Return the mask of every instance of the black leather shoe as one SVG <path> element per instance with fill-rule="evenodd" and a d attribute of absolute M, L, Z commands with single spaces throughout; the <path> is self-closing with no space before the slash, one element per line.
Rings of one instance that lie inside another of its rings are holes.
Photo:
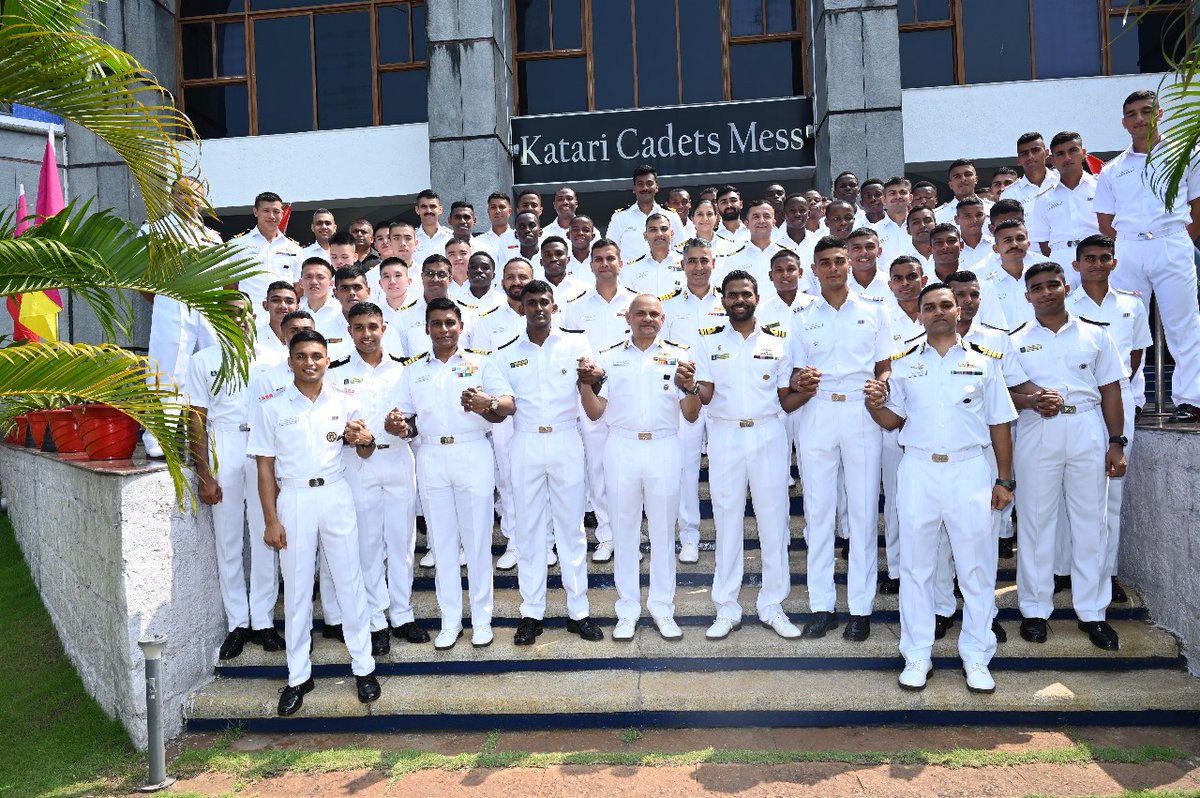
<path fill-rule="evenodd" d="M 252 630 L 249 635 L 250 642 L 261 646 L 266 652 L 276 652 L 286 650 L 286 643 L 283 637 L 279 635 L 275 628 L 271 627 L 266 629 Z"/>
<path fill-rule="evenodd" d="M 371 632 L 371 652 L 373 657 L 384 656 L 390 652 L 390 636 L 388 627 L 383 629 Z"/>
<path fill-rule="evenodd" d="M 957 578 L 953 579 L 953 594 L 957 599 L 961 600 L 963 597 Z"/>
<path fill-rule="evenodd" d="M 893 578 L 885 576 L 879 579 L 878 586 L 878 593 L 885 595 L 895 595 L 899 593 L 900 582 L 899 578 Z"/>
<path fill-rule="evenodd" d="M 344 642 L 344 632 L 341 624 L 324 624 L 322 631 L 322 637 L 329 639 L 334 639 Z"/>
<path fill-rule="evenodd" d="M 417 515 L 415 523 L 417 531 L 423 534 L 427 534 L 427 524 L 425 519 L 423 515 Z"/>
<path fill-rule="evenodd" d="M 1195 423 L 1200 422 L 1200 407 L 1185 403 L 1177 406 L 1172 414 L 1168 419 L 1168 423 Z"/>
<path fill-rule="evenodd" d="M 244 646 L 250 635 L 250 630 L 244 627 L 237 627 L 228 633 L 219 650 L 219 660 L 229 660 L 237 657 L 243 652 Z"/>
<path fill-rule="evenodd" d="M 839 556 L 841 560 L 845 561 L 849 559 L 850 541 L 848 537 L 844 538 L 839 538 Z"/>
<path fill-rule="evenodd" d="M 514 645 L 530 645 L 534 643 L 537 636 L 541 635 L 543 630 L 543 624 L 542 620 L 523 617 L 519 623 L 514 638 Z"/>
<path fill-rule="evenodd" d="M 592 641 L 599 641 L 603 639 L 604 635 L 600 627 L 588 617 L 577 620 L 569 619 L 566 624 L 566 628 L 568 632 L 576 634 L 585 640 Z"/>
<path fill-rule="evenodd" d="M 583 521 L 585 528 L 598 528 L 598 519 L 593 511 L 587 511 L 585 513 Z"/>
<path fill-rule="evenodd" d="M 837 628 L 839 623 L 835 612 L 819 612 L 813 614 L 812 619 L 807 622 L 803 628 L 801 638 L 816 639 L 823 638 L 828 632 Z"/>
<path fill-rule="evenodd" d="M 1014 538 L 999 538 L 998 554 L 1001 559 L 1012 559 L 1014 556 Z"/>
<path fill-rule="evenodd" d="M 935 615 L 935 622 L 934 637 L 936 641 L 942 639 L 946 636 L 948 630 L 954 625 L 954 618 L 950 616 Z"/>
<path fill-rule="evenodd" d="M 1114 603 L 1127 603 L 1129 598 L 1126 592 L 1118 582 L 1116 577 L 1114 575 L 1111 579 L 1111 601 Z"/>
<path fill-rule="evenodd" d="M 1055 575 L 1054 577 L 1054 593 L 1057 594 L 1065 590 L 1069 590 L 1071 587 L 1071 575 Z"/>
<path fill-rule="evenodd" d="M 851 615 L 843 631 L 843 638 L 850 641 L 857 642 L 861 642 L 867 640 L 870 635 L 870 616 L 859 616 Z"/>
<path fill-rule="evenodd" d="M 368 703 L 376 701 L 380 697 L 381 689 L 377 679 L 373 673 L 363 676 L 355 676 L 358 698 L 361 703 Z"/>
<path fill-rule="evenodd" d="M 289 716 L 294 714 L 303 706 L 303 696 L 313 690 L 316 685 L 311 677 L 306 682 L 296 686 L 285 686 L 281 691 L 277 712 L 281 716 Z"/>
<path fill-rule="evenodd" d="M 1039 618 L 1027 618 L 1022 620 L 1020 627 L 1020 634 L 1022 638 L 1029 642 L 1036 643 L 1045 643 L 1047 638 L 1047 620 Z"/>
<path fill-rule="evenodd" d="M 426 630 L 421 627 L 414 621 L 410 621 L 398 627 L 392 627 L 391 634 L 396 638 L 405 640 L 410 643 L 416 644 L 420 644 L 429 642 L 430 636 Z"/>
<path fill-rule="evenodd" d="M 993 620 L 991 627 L 991 629 L 996 639 L 997 643 L 1003 643 L 1007 642 L 1007 633 L 1003 626 L 997 620 Z"/>
<path fill-rule="evenodd" d="M 1079 629 L 1087 633 L 1092 644 L 1101 649 L 1111 651 L 1119 649 L 1119 641 L 1117 633 L 1106 621 L 1084 622 L 1080 621 L 1078 625 Z"/>

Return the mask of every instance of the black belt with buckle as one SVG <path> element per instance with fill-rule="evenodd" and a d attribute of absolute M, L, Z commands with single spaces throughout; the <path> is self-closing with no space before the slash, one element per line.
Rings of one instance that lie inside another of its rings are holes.
<path fill-rule="evenodd" d="M 312 478 L 308 480 L 308 487 L 320 487 L 325 485 L 325 478 Z"/>

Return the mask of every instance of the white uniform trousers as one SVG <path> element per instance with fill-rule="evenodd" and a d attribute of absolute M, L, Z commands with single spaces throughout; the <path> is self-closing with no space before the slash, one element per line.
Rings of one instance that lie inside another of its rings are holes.
<path fill-rule="evenodd" d="M 640 531 L 643 506 L 647 517 L 650 543 L 650 579 L 647 606 L 652 617 L 673 617 L 676 580 L 675 529 L 680 487 L 678 479 L 680 456 L 676 429 L 650 431 L 650 439 L 639 439 L 639 433 L 610 427 L 605 453 L 604 469 L 610 517 L 613 521 L 614 579 L 617 592 L 615 614 L 618 619 L 636 620 L 641 616 L 640 561 Z"/>
<path fill-rule="evenodd" d="M 716 419 L 708 418 L 710 487 L 716 531 L 716 563 L 712 592 L 717 617 L 740 622 L 742 614 L 739 598 L 744 570 L 745 511 L 748 486 L 757 524 L 762 566 L 762 583 L 756 603 L 759 619 L 767 619 L 779 612 L 791 589 L 788 556 L 788 528 L 785 522 L 788 501 L 787 474 L 783 467 L 787 438 L 785 426 L 778 416 L 753 420 L 753 426 L 741 426 L 738 420 Z"/>
<path fill-rule="evenodd" d="M 706 431 L 707 408 L 702 408 L 696 423 L 688 422 L 681 413 L 678 428 L 677 445 L 679 449 L 680 473 L 678 515 L 679 540 L 682 545 L 690 544 L 698 545 L 700 538 L 699 476 L 701 464 L 701 457 Z"/>
<path fill-rule="evenodd" d="M 499 499 L 500 528 L 510 547 L 517 551 L 515 539 L 516 515 L 515 505 L 513 499 L 511 477 L 511 441 L 513 434 L 513 421 L 511 417 L 506 417 L 503 422 L 493 425 L 490 433 L 496 467 L 496 476 L 495 480 Z"/>
<path fill-rule="evenodd" d="M 948 463 L 933 462 L 927 453 L 908 452 L 902 459 L 898 474 L 898 507 L 901 539 L 900 556 L 901 584 L 899 598 L 901 622 L 900 652 L 908 662 L 930 658 L 934 640 L 935 606 L 932 585 L 944 528 L 948 534 L 964 602 L 962 629 L 958 641 L 958 653 L 965 664 L 988 663 L 996 651 L 996 640 L 991 628 L 995 612 L 995 584 L 998 553 L 992 523 L 991 499 L 992 471 L 980 448 L 974 456 L 964 453 L 965 460 L 953 459 Z"/>
<path fill-rule="evenodd" d="M 350 489 L 344 480 L 336 478 L 320 487 L 282 485 L 277 501 L 277 511 L 287 537 L 287 546 L 279 553 L 284 582 L 285 632 L 290 687 L 300 685 L 311 677 L 312 582 L 319 538 L 329 564 L 338 600 L 344 612 L 342 620 L 345 643 L 352 659 L 352 672 L 358 676 L 370 675 L 374 670 L 368 626 L 368 614 L 360 564 L 354 505 Z"/>
<path fill-rule="evenodd" d="M 417 482 L 426 513 L 427 539 L 435 558 L 435 591 L 441 615 L 441 629 L 453 629 L 462 627 L 463 597 L 459 553 L 460 546 L 466 554 L 469 599 L 472 626 L 490 625 L 493 613 L 493 589 L 491 547 L 494 512 L 494 476 L 492 448 L 482 432 L 454 436 L 456 443 L 442 445 L 436 440 L 423 440 L 416 452 Z"/>
<path fill-rule="evenodd" d="M 897 506 L 898 493 L 897 488 L 898 471 L 903 453 L 898 443 L 899 430 L 884 430 L 882 435 L 881 456 L 882 477 L 884 496 L 884 523 L 885 553 L 887 574 L 888 578 L 897 578 L 899 574 L 899 522 Z"/>
<path fill-rule="evenodd" d="M 881 477 L 882 431 L 869 415 L 861 398 L 844 401 L 830 401 L 817 395 L 801 408 L 801 443 L 804 453 L 802 462 L 806 524 L 808 589 L 811 612 L 835 612 L 836 594 L 834 583 L 834 529 L 838 498 L 837 470 L 839 465 L 844 471 L 850 546 L 847 586 L 849 613 L 858 616 L 869 616 L 872 612 L 878 573 L 878 500 Z"/>
<path fill-rule="evenodd" d="M 522 600 L 520 607 L 521 616 L 541 620 L 545 614 L 547 583 L 547 548 L 551 535 L 557 548 L 562 583 L 566 593 L 568 616 L 576 621 L 589 616 L 587 589 L 587 540 L 582 524 L 585 502 L 584 444 L 574 424 L 555 426 L 552 432 L 541 433 L 518 422 L 512 444 L 512 467 L 514 494 L 517 509 L 518 555 L 518 581 Z"/>
<path fill-rule="evenodd" d="M 1168 348 L 1176 362 L 1171 382 L 1171 398 L 1176 405 L 1186 403 L 1200 406 L 1200 311 L 1198 307 L 1195 250 L 1185 231 L 1180 232 L 1148 240 L 1123 235 L 1118 237 L 1115 252 L 1120 266 L 1112 272 L 1111 283 L 1113 287 L 1139 292 L 1148 311 L 1152 292 L 1156 297 Z"/>
<path fill-rule="evenodd" d="M 360 556 L 372 632 L 387 629 L 389 616 L 394 627 L 414 620 L 411 598 L 415 544 L 416 488 L 414 459 L 408 443 L 395 442 L 378 449 L 368 458 L 355 457 L 347 460 L 346 477 L 351 486 L 354 498 L 359 536 Z"/>
<path fill-rule="evenodd" d="M 211 507 L 218 565 L 218 575 L 229 631 L 241 626 L 258 630 L 273 628 L 274 607 L 278 597 L 278 555 L 264 540 L 265 523 L 257 487 L 257 468 L 255 460 L 246 456 L 248 433 L 235 424 L 209 424 L 208 426 L 210 441 L 215 450 L 217 467 L 215 476 L 222 491 L 222 501 Z M 250 574 L 248 593 L 244 567 L 247 527 L 248 531 Z"/>
<path fill-rule="evenodd" d="M 613 532 L 609 511 L 609 504 L 605 496 L 605 483 L 603 467 L 605 445 L 608 433 L 608 424 L 603 418 L 598 421 L 591 421 L 581 409 L 579 413 L 579 432 L 583 442 L 586 466 L 585 483 L 586 490 L 585 501 L 596 515 L 597 523 L 595 534 L 597 542 L 612 542 Z"/>
<path fill-rule="evenodd" d="M 319 540 L 317 549 L 319 590 L 321 600 L 323 621 L 325 625 L 342 625 L 342 611 L 334 584 L 331 570 L 322 545 Z"/>
<path fill-rule="evenodd" d="M 1072 597 L 1078 619 L 1087 622 L 1103 620 L 1112 595 L 1108 574 L 1103 572 L 1107 546 L 1107 480 L 1103 467 L 1108 435 L 1098 406 L 1080 407 L 1075 414 L 1061 414 L 1050 419 L 1025 414 L 1018 420 L 1014 464 L 1017 486 L 1016 497 L 1021 527 L 1021 543 L 1017 550 L 1017 580 L 1020 611 L 1025 618 L 1048 618 L 1053 608 L 1053 581 L 1055 542 L 1060 506 L 1065 499 L 1072 537 Z"/>

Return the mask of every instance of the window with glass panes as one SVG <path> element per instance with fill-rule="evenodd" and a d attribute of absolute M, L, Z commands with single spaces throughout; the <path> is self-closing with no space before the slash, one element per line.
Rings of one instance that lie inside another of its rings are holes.
<path fill-rule="evenodd" d="M 1151 5 L 1129 0 L 898 0 L 902 84 L 903 88 L 1040 79 L 1162 72 L 1170 70 L 1169 60 L 1186 50 L 1187 4 L 1164 2 Z"/>
<path fill-rule="evenodd" d="M 515 103 L 517 115 L 662 106 L 801 95 L 806 92 L 804 0 L 512 0 L 516 79 Z"/>
<path fill-rule="evenodd" d="M 179 102 L 204 139 L 420 122 L 427 121 L 427 71 L 424 3 L 412 0 L 179 0 L 177 19 Z"/>

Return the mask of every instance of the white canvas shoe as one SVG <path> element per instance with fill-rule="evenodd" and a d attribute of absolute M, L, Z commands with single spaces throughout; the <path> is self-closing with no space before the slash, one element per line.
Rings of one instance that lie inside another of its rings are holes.
<path fill-rule="evenodd" d="M 440 631 L 436 637 L 434 643 L 434 648 L 438 650 L 447 650 L 454 647 L 458 639 L 462 637 L 463 631 L 461 627 L 454 627 L 452 628 L 445 628 Z"/>
<path fill-rule="evenodd" d="M 505 571 L 513 569 L 518 563 L 517 553 L 511 541 L 507 546 L 505 551 L 496 562 L 496 569 Z"/>
<path fill-rule="evenodd" d="M 992 694 L 995 690 L 995 682 L 986 665 L 979 663 L 964 664 L 964 674 L 966 677 L 967 685 L 969 692 Z"/>
<path fill-rule="evenodd" d="M 728 618 L 718 617 L 706 632 L 706 638 L 710 640 L 716 640 L 723 639 L 728 636 L 731 632 L 741 628 L 741 623 L 732 620 Z"/>
<path fill-rule="evenodd" d="M 669 617 L 654 617 L 653 620 L 662 638 L 671 641 L 682 639 L 682 631 L 673 618 Z"/>
<path fill-rule="evenodd" d="M 419 566 L 426 568 L 434 567 L 435 563 L 434 556 L 431 549 L 423 556 L 419 562 Z"/>
<path fill-rule="evenodd" d="M 771 629 L 785 639 L 792 639 L 800 637 L 801 633 L 800 629 L 789 620 L 784 612 L 780 611 L 770 618 L 762 621 L 763 625 Z"/>
<path fill-rule="evenodd" d="M 916 691 L 923 690 L 926 685 L 927 679 L 933 669 L 931 659 L 918 660 L 906 662 L 906 665 L 899 677 L 899 686 L 903 689 Z"/>
<path fill-rule="evenodd" d="M 492 629 L 490 624 L 480 624 L 473 626 L 471 642 L 473 647 L 480 648 L 488 646 L 492 643 L 494 638 Z"/>
<path fill-rule="evenodd" d="M 636 627 L 636 620 L 627 618 L 617 620 L 617 622 L 612 633 L 612 639 L 620 641 L 630 641 L 634 638 Z"/>
<path fill-rule="evenodd" d="M 698 562 L 699 554 L 698 544 L 686 543 L 681 545 L 680 551 L 678 557 L 679 562 L 684 563 L 694 563 Z"/>
<path fill-rule="evenodd" d="M 607 562 L 612 559 L 613 553 L 613 546 L 611 541 L 602 541 L 597 543 L 596 547 L 592 555 L 592 561 L 598 563 Z"/>

